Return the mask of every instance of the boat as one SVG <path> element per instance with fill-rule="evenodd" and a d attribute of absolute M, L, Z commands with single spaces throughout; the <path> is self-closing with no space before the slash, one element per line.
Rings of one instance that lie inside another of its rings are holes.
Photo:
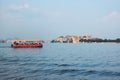
<path fill-rule="evenodd" d="M 13 42 L 11 45 L 12 48 L 42 48 L 43 46 L 43 45 L 40 40 L 15 40 L 11 41 Z"/>

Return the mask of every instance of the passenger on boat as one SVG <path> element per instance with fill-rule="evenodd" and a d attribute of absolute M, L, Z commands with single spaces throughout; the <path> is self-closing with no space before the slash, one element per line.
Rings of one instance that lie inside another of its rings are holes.
<path fill-rule="evenodd" d="M 19 44 L 15 41 L 14 44 L 17 45 Z"/>

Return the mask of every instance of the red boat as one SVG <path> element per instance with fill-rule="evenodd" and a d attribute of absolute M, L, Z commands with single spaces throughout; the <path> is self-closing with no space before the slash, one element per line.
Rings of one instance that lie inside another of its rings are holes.
<path fill-rule="evenodd" d="M 11 46 L 13 48 L 42 48 L 43 46 L 41 42 L 37 40 L 38 41 L 34 40 L 15 40 Z"/>

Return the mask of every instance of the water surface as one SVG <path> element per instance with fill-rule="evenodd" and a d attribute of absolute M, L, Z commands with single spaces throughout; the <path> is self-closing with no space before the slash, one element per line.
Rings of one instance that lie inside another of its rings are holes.
<path fill-rule="evenodd" d="M 0 80 L 120 80 L 120 44 L 59 44 L 55 43 L 57 44 L 52 43 L 54 44 L 44 44 L 44 47 L 42 48 L 20 48 L 16 49 L 8 47 L 11 45 L 7 44 L 0 44 Z"/>

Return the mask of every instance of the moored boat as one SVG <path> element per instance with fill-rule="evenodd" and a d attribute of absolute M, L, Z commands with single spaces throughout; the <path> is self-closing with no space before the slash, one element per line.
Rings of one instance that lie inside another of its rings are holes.
<path fill-rule="evenodd" d="M 43 46 L 43 44 L 39 41 L 41 40 L 14 40 L 12 45 L 11 43 L 11 47 L 14 48 L 42 48 Z"/>

